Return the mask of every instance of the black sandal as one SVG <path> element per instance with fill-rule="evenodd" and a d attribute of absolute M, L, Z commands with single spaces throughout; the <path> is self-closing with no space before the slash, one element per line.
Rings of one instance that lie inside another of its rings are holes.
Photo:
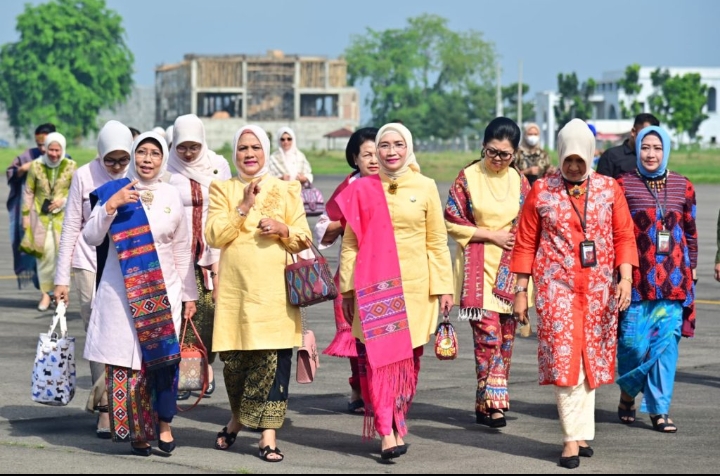
<path fill-rule="evenodd" d="M 236 440 L 237 436 L 237 432 L 231 433 L 227 432 L 227 427 L 224 427 L 221 432 L 218 433 L 216 438 L 215 445 L 215 449 L 221 450 L 223 451 L 229 449 L 233 445 Z M 224 447 L 219 444 L 217 440 L 219 438 L 223 438 L 225 445 Z"/>
<path fill-rule="evenodd" d="M 362 398 L 361 398 L 348 403 L 348 413 L 353 414 L 359 414 L 361 415 L 365 413 L 364 406 L 364 402 Z M 358 411 L 358 410 L 362 410 L 363 411 Z"/>
<path fill-rule="evenodd" d="M 112 437 L 111 428 L 109 427 L 107 428 L 96 428 L 96 436 L 101 439 L 111 439 Z M 99 405 L 95 407 L 99 413 L 109 413 L 109 405 Z M 99 423 L 100 415 L 98 415 L 96 425 Z"/>
<path fill-rule="evenodd" d="M 280 462 L 284 460 L 284 456 L 281 452 L 281 450 L 277 447 L 273 449 L 268 446 L 263 447 L 265 448 L 260 448 L 258 453 L 259 458 L 267 462 L 273 462 L 271 463 Z M 267 457 L 272 454 L 280 456 L 280 458 L 269 458 Z"/>
<path fill-rule="evenodd" d="M 659 432 L 666 433 L 676 433 L 677 429 L 676 424 L 669 422 L 669 414 L 658 414 L 650 417 L 654 430 Z M 662 423 L 658 423 L 661 418 L 665 421 Z"/>
<path fill-rule="evenodd" d="M 621 423 L 628 425 L 634 423 L 636 419 L 636 409 L 632 408 L 635 406 L 635 399 L 629 401 L 623 400 L 621 395 L 618 410 L 618 416 Z"/>
<path fill-rule="evenodd" d="M 504 416 L 504 411 L 497 409 L 489 409 L 489 415 L 481 412 L 476 412 L 476 423 L 481 424 L 487 426 L 491 428 L 501 428 L 506 426 L 507 422 Z M 503 416 L 499 418 L 492 418 L 492 415 L 499 413 L 503 415 Z"/>

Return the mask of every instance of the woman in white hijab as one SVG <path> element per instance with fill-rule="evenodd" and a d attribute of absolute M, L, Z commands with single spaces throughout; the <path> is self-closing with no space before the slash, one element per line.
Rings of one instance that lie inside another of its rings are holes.
<path fill-rule="evenodd" d="M 268 174 L 269 139 L 261 128 L 250 125 L 238 130 L 234 140 L 235 161 L 239 177 L 226 181 L 215 181 L 210 186 L 210 205 L 205 233 L 208 245 L 222 250 L 219 263 L 219 278 L 212 349 L 219 352 L 224 365 L 223 373 L 232 412 L 229 422 L 217 435 L 214 448 L 225 451 L 235 442 L 238 432 L 244 427 L 261 430 L 258 456 L 268 462 L 281 462 L 284 457 L 276 442 L 276 430 L 282 427 L 286 413 L 293 347 L 301 345 L 301 318 L 299 308 L 289 305 L 285 283 L 287 253 L 298 253 L 307 248 L 311 235 L 300 194 L 300 182 L 284 182 Z"/>
<path fill-rule="evenodd" d="M 25 234 L 19 248 L 23 251 L 36 257 L 39 281 L 42 297 L 38 305 L 38 311 L 46 311 L 51 303 L 56 265 L 56 258 L 59 246 L 65 208 L 72 178 L 77 166 L 73 160 L 66 158 L 66 140 L 62 134 L 54 132 L 47 135 L 45 139 L 45 154 L 33 161 L 28 172 L 24 192 L 24 200 L 22 211 Z"/>
<path fill-rule="evenodd" d="M 118 121 L 111 120 L 104 125 L 98 136 L 98 157 L 89 163 L 77 169 L 71 184 L 65 211 L 55 277 L 55 299 L 69 305 L 69 291 L 70 283 L 76 289 L 81 316 L 86 332 L 90 318 L 96 282 L 96 251 L 94 246 L 89 246 L 82 236 L 82 230 L 91 215 L 90 193 L 106 183 L 124 177 L 127 171 L 133 139 L 129 128 Z M 90 366 L 93 388 L 89 396 L 86 408 L 89 412 L 99 411 L 96 433 L 98 438 L 107 439 L 111 438 L 107 398 L 105 390 L 105 364 L 91 361 Z"/>
<path fill-rule="evenodd" d="M 278 143 L 279 149 L 274 152 L 270 157 L 269 166 L 271 175 L 286 181 L 291 180 L 299 180 L 303 185 L 313 183 L 312 169 L 306 157 L 298 148 L 295 133 L 288 127 L 281 127 L 277 133 Z"/>
<path fill-rule="evenodd" d="M 205 240 L 204 233 L 208 210 L 210 184 L 214 181 L 223 181 L 231 178 L 231 172 L 227 160 L 208 149 L 203 122 L 194 114 L 179 116 L 171 128 L 173 136 L 167 139 L 172 143 L 168 167 L 171 177 L 170 182 L 179 192 L 184 207 L 186 220 L 191 238 L 190 249 L 193 259 L 194 271 L 199 297 L 197 304 L 197 314 L 192 318 L 202 342 L 208 351 L 209 384 L 206 394 L 213 394 L 215 387 L 215 383 L 212 365 L 215 359 L 215 353 L 211 352 L 215 311 L 214 294 L 218 279 L 218 265 L 220 250 L 208 246 Z M 196 335 L 189 331 L 186 336 L 186 342 L 195 343 Z M 179 393 L 178 399 L 184 400 L 190 397 L 190 391 Z"/>
<path fill-rule="evenodd" d="M 91 194 L 91 200 L 95 205 L 82 234 L 89 245 L 97 247 L 99 281 L 96 299 L 103 304 L 93 308 L 88 328 L 84 354 L 86 359 L 106 365 L 112 437 L 115 441 L 131 442 L 131 453 L 140 456 L 149 456 L 152 452 L 149 442 L 159 438 L 158 448 L 168 454 L 176 448 L 170 426 L 176 410 L 178 364 L 181 358 L 178 338 L 182 317 L 191 318 L 194 313 L 197 290 L 192 269 L 188 230 L 180 195 L 174 187 L 162 181 L 168 155 L 165 141 L 157 134 L 151 132 L 140 135 L 132 145 L 131 160 L 126 178 L 108 182 Z"/>

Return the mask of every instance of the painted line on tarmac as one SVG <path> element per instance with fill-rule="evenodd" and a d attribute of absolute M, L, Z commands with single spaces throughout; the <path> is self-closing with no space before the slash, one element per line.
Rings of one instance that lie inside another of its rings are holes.
<path fill-rule="evenodd" d="M 0 280 L 6 280 L 13 279 L 17 279 L 17 276 L 13 275 L 11 276 L 0 276 Z"/>
<path fill-rule="evenodd" d="M 695 302 L 699 304 L 705 304 L 716 305 L 720 305 L 720 301 L 716 300 L 702 300 L 696 299 Z"/>

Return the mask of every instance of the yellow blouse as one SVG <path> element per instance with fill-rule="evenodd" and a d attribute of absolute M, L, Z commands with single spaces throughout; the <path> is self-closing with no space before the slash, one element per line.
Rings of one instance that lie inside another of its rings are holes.
<path fill-rule="evenodd" d="M 301 323 L 299 309 L 289 304 L 286 292 L 284 270 L 286 263 L 286 251 L 297 253 L 309 247 L 307 241 L 311 236 L 300 194 L 300 182 L 287 182 L 265 175 L 260 183 L 261 189 L 247 217 L 241 217 L 235 209 L 242 201 L 246 184 L 236 178 L 226 181 L 214 181 L 209 188 L 209 209 L 205 232 L 205 237 L 209 246 L 220 249 L 218 294 L 216 304 L 212 352 L 240 350 L 266 350 L 285 349 L 301 345 Z M 289 237 L 285 239 L 274 236 L 261 236 L 258 224 L 264 216 L 286 224 L 289 229 Z"/>
<path fill-rule="evenodd" d="M 491 171 L 487 174 L 480 161 L 467 167 L 465 173 L 472 203 L 474 219 L 477 227 L 457 225 L 446 221 L 447 230 L 450 236 L 458 243 L 454 266 L 455 286 L 455 303 L 460 304 L 465 265 L 464 256 L 464 249 L 469 243 L 477 228 L 495 231 L 502 230 L 508 231 L 519 212 L 520 188 L 520 176 L 514 168 L 508 168 L 497 174 Z M 494 286 L 503 249 L 487 241 L 484 250 L 484 284 L 483 309 L 501 313 L 512 313 L 512 307 L 494 297 L 491 291 Z"/>
<path fill-rule="evenodd" d="M 390 178 L 380 174 L 394 230 L 397 245 L 401 275 L 413 348 L 425 345 L 436 330 L 439 311 L 439 296 L 453 293 L 451 256 L 447 245 L 447 232 L 443 222 L 443 209 L 434 180 L 414 172 L 408 172 L 397 180 L 398 186 L 395 194 L 389 193 Z M 340 270 L 340 290 L 345 296 L 354 292 L 354 273 L 358 247 L 357 237 L 349 225 L 345 231 L 341 253 Z M 355 318 L 353 322 L 353 335 L 364 341 L 356 302 Z"/>

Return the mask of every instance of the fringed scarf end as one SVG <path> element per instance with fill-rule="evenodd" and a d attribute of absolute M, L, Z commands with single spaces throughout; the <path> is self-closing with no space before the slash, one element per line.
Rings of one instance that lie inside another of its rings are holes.
<path fill-rule="evenodd" d="M 352 333 L 351 327 L 344 329 L 339 329 L 336 334 L 333 340 L 329 345 L 322 353 L 326 355 L 343 358 L 353 358 L 358 356 L 356 340 Z"/>
<path fill-rule="evenodd" d="M 458 316 L 460 320 L 467 321 L 477 321 L 482 320 L 483 312 L 481 308 L 461 308 Z"/>

